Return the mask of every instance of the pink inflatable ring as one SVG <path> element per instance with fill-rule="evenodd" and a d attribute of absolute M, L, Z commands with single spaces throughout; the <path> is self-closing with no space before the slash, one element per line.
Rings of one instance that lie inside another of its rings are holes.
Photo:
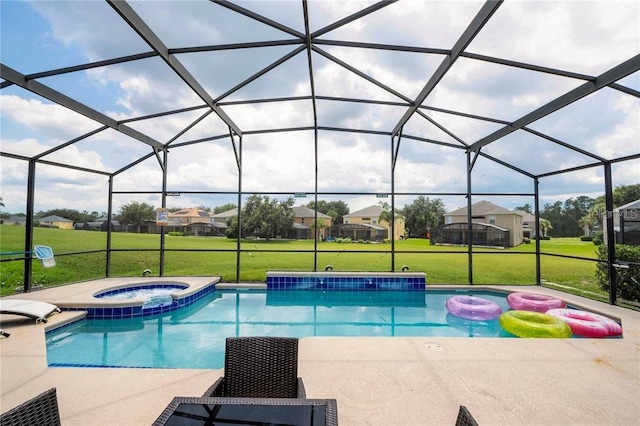
<path fill-rule="evenodd" d="M 546 295 L 520 292 L 512 293 L 507 296 L 507 302 L 510 307 L 515 310 L 521 310 L 532 311 L 541 313 L 545 313 L 549 310 L 559 308 L 566 308 L 566 303 L 559 299 Z"/>
<path fill-rule="evenodd" d="M 501 307 L 496 303 L 487 299 L 479 297 L 463 295 L 450 297 L 446 302 L 446 307 L 449 313 L 460 318 L 476 321 L 480 321 L 496 319 L 501 315 L 502 311 Z"/>
<path fill-rule="evenodd" d="M 622 328 L 620 324 L 607 317 L 590 312 L 573 309 L 558 309 L 547 310 L 546 314 L 553 316 L 562 320 L 568 324 L 574 334 L 585 337 L 599 338 L 603 337 L 622 335 Z"/>

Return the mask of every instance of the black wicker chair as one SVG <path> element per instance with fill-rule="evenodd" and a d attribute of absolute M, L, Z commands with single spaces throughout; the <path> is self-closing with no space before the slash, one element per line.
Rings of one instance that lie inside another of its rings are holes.
<path fill-rule="evenodd" d="M 266 398 L 306 398 L 304 386 L 301 378 L 297 377 L 298 357 L 298 339 L 283 337 L 241 337 L 226 339 L 224 376 L 220 378 L 204 393 L 203 397 L 243 397 Z"/>
<path fill-rule="evenodd" d="M 465 406 L 460 406 L 459 409 L 458 416 L 456 422 L 456 426 L 478 426 L 478 424 Z"/>
<path fill-rule="evenodd" d="M 0 415 L 0 425 L 5 426 L 57 426 L 61 425 L 57 399 L 56 388 L 52 388 Z"/>

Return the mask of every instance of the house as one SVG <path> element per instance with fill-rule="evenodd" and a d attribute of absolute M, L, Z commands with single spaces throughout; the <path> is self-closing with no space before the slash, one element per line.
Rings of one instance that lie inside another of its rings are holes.
<path fill-rule="evenodd" d="M 79 230 L 89 230 L 106 232 L 108 229 L 109 223 L 106 217 L 102 217 L 104 218 L 99 218 L 94 221 L 88 222 L 79 222 L 74 225 L 74 229 Z M 122 231 L 123 227 L 115 220 L 111 220 L 111 230 L 115 232 Z"/>
<path fill-rule="evenodd" d="M 53 215 L 42 218 L 36 220 L 40 225 L 50 227 L 56 227 L 60 229 L 73 229 L 74 225 L 73 221 L 56 215 Z"/>
<path fill-rule="evenodd" d="M 357 211 L 343 216 L 344 223 L 338 227 L 338 235 L 343 238 L 348 237 L 354 240 L 382 241 L 391 235 L 391 225 L 387 221 L 379 219 L 384 209 L 378 205 L 373 205 Z M 398 240 L 405 237 L 405 217 L 396 213 L 394 219 L 394 240 Z"/>
<path fill-rule="evenodd" d="M 526 241 L 534 238 L 538 235 L 536 225 L 536 217 L 532 214 L 524 211 L 518 210 L 513 211 L 523 217 L 523 239 Z"/>
<path fill-rule="evenodd" d="M 190 208 L 168 213 L 168 221 L 166 225 L 161 226 L 157 224 L 155 220 L 146 222 L 141 229 L 141 232 L 155 233 L 158 234 L 163 231 L 164 233 L 175 232 L 180 232 L 186 235 L 199 237 L 218 236 L 225 236 L 227 227 L 226 222 L 214 222 L 213 215 L 206 211 L 195 208 Z"/>
<path fill-rule="evenodd" d="M 189 208 L 187 209 L 183 209 L 173 212 L 168 212 L 169 223 L 173 223 L 177 224 L 186 225 L 196 223 L 212 223 L 212 218 L 210 213 L 206 211 L 195 208 Z"/>
<path fill-rule="evenodd" d="M 230 218 L 239 216 L 238 215 L 238 208 L 234 208 L 223 212 L 212 214 L 211 215 L 212 222 L 217 223 L 222 223 L 226 224 Z"/>
<path fill-rule="evenodd" d="M 7 224 L 21 225 L 25 225 L 26 223 L 26 216 L 25 216 L 12 215 L 5 219 L 4 218 L 4 223 Z"/>
<path fill-rule="evenodd" d="M 320 212 L 317 213 L 318 227 L 315 226 L 316 215 L 315 210 L 305 206 L 299 206 L 297 207 L 293 207 L 294 217 L 293 231 L 290 237 L 297 239 L 309 239 L 313 238 L 312 229 L 316 228 L 317 239 L 325 239 L 328 237 L 332 223 L 332 217 Z"/>
<path fill-rule="evenodd" d="M 628 203 L 613 210 L 613 221 L 616 244 L 635 245 L 640 245 L 640 199 L 635 201 Z M 603 222 L 602 226 L 604 233 L 603 237 L 606 245 L 607 237 L 606 214 L 603 214 Z"/>
<path fill-rule="evenodd" d="M 521 214 L 484 200 L 471 205 L 472 239 L 472 245 L 507 247 L 512 247 L 522 244 L 524 240 L 523 223 L 524 219 Z M 431 233 L 431 244 L 468 244 L 468 211 L 467 206 L 445 214 L 445 224 Z"/>

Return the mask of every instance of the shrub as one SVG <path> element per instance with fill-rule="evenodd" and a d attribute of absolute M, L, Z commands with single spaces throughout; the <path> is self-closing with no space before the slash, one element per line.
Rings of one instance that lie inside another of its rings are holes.
<path fill-rule="evenodd" d="M 626 300 L 640 302 L 640 246 L 620 245 L 616 245 L 616 256 L 618 261 L 635 263 L 629 265 L 629 269 L 616 268 L 616 296 Z M 608 259 L 607 248 L 605 245 L 599 245 L 597 250 L 598 258 L 605 261 L 597 263 L 596 278 L 601 288 L 607 292 L 609 289 L 609 275 L 607 259 Z"/>
<path fill-rule="evenodd" d="M 581 241 L 593 241 L 593 237 L 589 236 L 582 236 L 580 237 Z"/>
<path fill-rule="evenodd" d="M 172 231 L 167 234 L 170 236 L 183 236 L 185 235 L 181 232 L 177 231 Z"/>
<path fill-rule="evenodd" d="M 592 240 L 594 245 L 598 246 L 603 244 L 603 232 L 596 232 L 595 234 L 594 232 L 593 238 Z"/>

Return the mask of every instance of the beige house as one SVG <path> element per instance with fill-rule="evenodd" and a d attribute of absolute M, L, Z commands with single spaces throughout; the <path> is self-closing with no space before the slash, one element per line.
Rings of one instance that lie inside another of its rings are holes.
<path fill-rule="evenodd" d="M 380 205 L 373 205 L 357 211 L 343 216 L 343 224 L 340 228 L 340 236 L 350 237 L 353 239 L 360 239 L 376 241 L 380 241 L 391 237 L 391 224 L 384 220 L 380 220 L 380 216 L 384 210 Z M 398 240 L 404 237 L 405 233 L 405 217 L 396 213 L 394 219 L 394 232 L 393 236 L 394 240 Z"/>
<path fill-rule="evenodd" d="M 313 229 L 317 227 L 317 238 L 325 239 L 329 234 L 332 223 L 332 217 L 320 212 L 317 213 L 318 223 L 323 225 L 315 227 L 315 211 L 305 206 L 300 206 L 298 207 L 293 207 L 292 209 L 294 213 L 294 227 L 296 238 L 313 238 Z"/>
<path fill-rule="evenodd" d="M 56 215 L 51 215 L 53 216 L 49 216 L 42 218 L 36 220 L 42 225 L 56 227 L 60 229 L 73 229 L 74 225 L 73 221 Z"/>
<path fill-rule="evenodd" d="M 528 240 L 532 239 L 536 237 L 537 233 L 536 222 L 536 217 L 532 214 L 524 211 L 516 210 L 514 212 L 521 215 L 523 218 L 523 239 Z"/>
<path fill-rule="evenodd" d="M 189 208 L 187 209 L 182 209 L 168 214 L 170 225 L 186 225 L 196 223 L 212 223 L 212 218 L 210 213 L 206 211 L 195 208 Z"/>
<path fill-rule="evenodd" d="M 471 205 L 472 239 L 474 245 L 480 245 L 510 247 L 517 246 L 523 243 L 524 237 L 523 217 L 519 212 L 515 212 L 487 201 L 480 201 Z M 445 214 L 445 224 L 437 230 L 436 243 L 467 244 L 468 221 L 467 206 Z"/>

